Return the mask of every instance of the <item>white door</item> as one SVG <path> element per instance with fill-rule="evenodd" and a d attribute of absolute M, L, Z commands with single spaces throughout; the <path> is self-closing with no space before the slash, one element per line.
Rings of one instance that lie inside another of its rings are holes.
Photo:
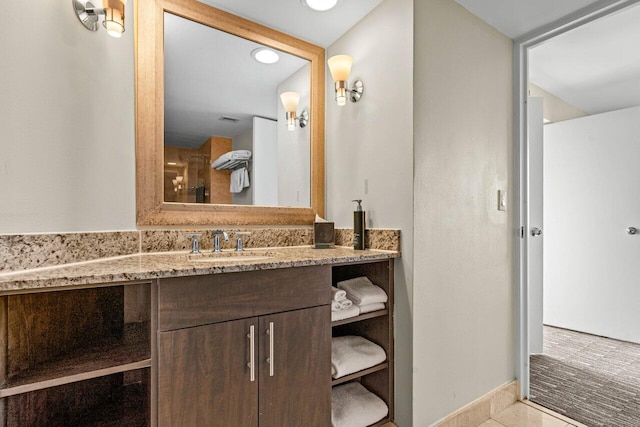
<path fill-rule="evenodd" d="M 544 324 L 632 342 L 640 343 L 640 232 L 633 234 L 634 229 L 640 229 L 640 107 L 634 107 L 546 125 L 544 129 Z"/>
<path fill-rule="evenodd" d="M 527 101 L 527 133 L 529 183 L 528 194 L 529 207 L 528 212 L 528 230 L 524 230 L 526 235 L 529 258 L 528 262 L 529 306 L 528 314 L 529 354 L 542 354 L 543 348 L 543 208 L 543 98 L 529 97 Z"/>

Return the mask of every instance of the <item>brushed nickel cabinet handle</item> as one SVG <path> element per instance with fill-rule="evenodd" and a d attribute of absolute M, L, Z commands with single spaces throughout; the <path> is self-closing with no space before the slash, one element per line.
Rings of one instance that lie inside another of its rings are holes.
<path fill-rule="evenodd" d="M 250 325 L 250 332 L 247 336 L 250 342 L 250 361 L 247 365 L 250 369 L 250 381 L 253 382 L 255 381 L 255 330 L 254 325 Z"/>
<path fill-rule="evenodd" d="M 269 321 L 269 328 L 266 332 L 267 335 L 269 335 L 269 357 L 265 360 L 269 365 L 269 374 L 272 378 L 274 375 L 274 323 Z"/>

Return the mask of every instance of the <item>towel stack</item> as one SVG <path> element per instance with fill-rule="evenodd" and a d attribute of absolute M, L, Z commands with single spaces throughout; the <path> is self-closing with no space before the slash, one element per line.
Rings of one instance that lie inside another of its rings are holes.
<path fill-rule="evenodd" d="M 363 276 L 337 283 L 338 288 L 346 291 L 346 296 L 353 302 L 354 306 L 358 306 L 360 314 L 361 314 L 384 309 L 387 301 L 388 297 L 383 289 L 373 284 L 368 278 Z"/>
<path fill-rule="evenodd" d="M 364 370 L 379 364 L 386 360 L 386 353 L 382 347 L 360 336 L 342 336 L 332 338 L 332 354 L 331 358 L 332 372 L 332 376 L 336 379 L 360 371 Z"/>
<path fill-rule="evenodd" d="M 331 415 L 332 423 L 332 427 L 362 427 L 372 425 L 383 419 L 388 413 L 388 408 L 384 401 L 374 394 L 369 391 L 358 382 L 352 382 L 332 388 L 332 411 Z"/>
<path fill-rule="evenodd" d="M 360 313 L 360 309 L 354 305 L 352 301 L 347 298 L 347 294 L 345 290 L 337 289 L 339 288 L 332 287 L 332 302 L 331 306 L 332 314 L 332 321 L 342 320 L 347 318 L 354 317 L 358 316 Z"/>

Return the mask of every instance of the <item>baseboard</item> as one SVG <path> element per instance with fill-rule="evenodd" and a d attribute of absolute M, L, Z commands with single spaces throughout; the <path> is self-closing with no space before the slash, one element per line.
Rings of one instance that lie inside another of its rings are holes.
<path fill-rule="evenodd" d="M 493 416 L 510 406 L 518 400 L 520 391 L 520 386 L 518 381 L 514 381 L 503 385 L 493 390 L 450 414 L 432 426 L 437 427 L 477 426 L 488 420 Z"/>

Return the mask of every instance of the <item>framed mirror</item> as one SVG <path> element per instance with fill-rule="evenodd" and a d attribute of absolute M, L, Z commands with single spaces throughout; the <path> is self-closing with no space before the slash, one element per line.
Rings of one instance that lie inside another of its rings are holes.
<path fill-rule="evenodd" d="M 315 214 L 324 215 L 324 49 L 296 38 L 193 0 L 138 0 L 136 19 L 136 99 L 137 225 L 295 225 L 312 223 Z M 300 93 L 298 118 L 304 109 L 308 115 L 308 125 L 302 129 L 295 120 L 294 132 L 288 130 L 280 94 L 292 90 Z M 281 57 L 280 66 L 269 68 L 252 60 L 251 51 L 268 47 Z M 247 156 L 237 162 L 223 163 L 225 158 L 236 152 Z M 252 66 L 264 76 L 256 79 Z M 239 90 L 244 83 L 247 91 Z"/>

